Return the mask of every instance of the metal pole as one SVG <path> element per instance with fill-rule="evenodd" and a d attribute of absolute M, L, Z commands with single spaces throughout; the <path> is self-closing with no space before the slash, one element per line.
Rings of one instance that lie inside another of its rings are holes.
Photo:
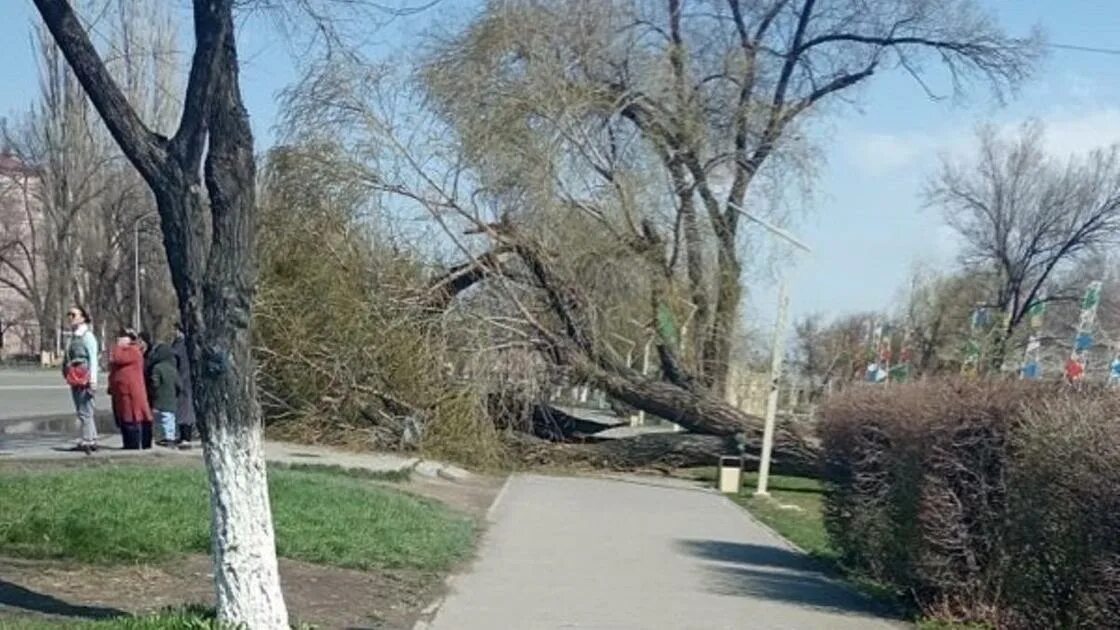
<path fill-rule="evenodd" d="M 133 317 L 133 329 L 139 333 L 140 328 L 140 315 L 141 307 L 140 284 L 139 253 L 138 254 L 139 242 L 138 236 L 139 222 L 147 215 L 143 215 L 135 220 L 133 225 L 134 265 L 134 297 L 135 299 Z"/>
<path fill-rule="evenodd" d="M 643 351 L 642 368 L 642 375 L 644 376 L 648 375 L 650 360 L 650 356 L 651 346 L 654 340 L 651 338 L 645 343 Z M 637 422 L 638 426 L 645 426 L 646 420 L 646 414 L 644 410 L 638 410 Z"/>
<path fill-rule="evenodd" d="M 762 448 L 756 492 L 755 496 L 768 496 L 768 480 L 770 468 L 779 392 L 779 383 L 782 364 L 786 321 L 789 302 L 786 276 L 782 275 L 779 289 L 779 298 L 777 318 L 773 339 L 771 363 L 770 386 L 767 402 Z"/>

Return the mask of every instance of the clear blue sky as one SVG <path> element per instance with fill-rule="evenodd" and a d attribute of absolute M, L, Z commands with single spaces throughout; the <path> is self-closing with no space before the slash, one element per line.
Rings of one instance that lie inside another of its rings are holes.
<path fill-rule="evenodd" d="M 1068 152 L 1120 140 L 1120 57 L 1054 49 L 1035 77 L 1007 107 L 998 107 L 982 92 L 966 103 L 932 102 L 903 74 L 879 76 L 863 92 L 858 108 L 849 108 L 821 125 L 826 160 L 811 204 L 791 228 L 815 249 L 814 255 L 799 264 L 793 276 L 793 310 L 796 316 L 817 310 L 830 314 L 890 307 L 915 260 L 945 267 L 953 262 L 955 246 L 935 211 L 922 209 L 921 184 L 936 167 L 939 153 L 967 151 L 974 126 L 984 120 L 1012 126 L 1031 116 L 1047 122 L 1054 152 Z M 1106 48 L 1120 47 L 1115 37 L 1120 18 L 1120 2 L 1113 0 L 986 0 L 1010 31 L 1024 34 L 1034 23 L 1042 24 L 1052 42 Z M 274 32 L 251 22 L 242 28 L 243 88 L 260 145 L 268 146 L 276 113 L 275 94 L 296 77 L 290 49 Z M 35 65 L 28 42 L 28 31 L 35 12 L 29 0 L 0 0 L 0 37 L 6 56 L 0 67 L 0 116 L 28 106 L 36 91 Z M 756 324 L 766 326 L 773 308 L 772 286 L 753 284 L 747 307 Z M 399 20 L 379 31 L 385 45 L 392 46 L 427 26 L 429 16 Z M 471 0 L 451 0 L 439 11 L 438 20 L 463 9 Z"/>

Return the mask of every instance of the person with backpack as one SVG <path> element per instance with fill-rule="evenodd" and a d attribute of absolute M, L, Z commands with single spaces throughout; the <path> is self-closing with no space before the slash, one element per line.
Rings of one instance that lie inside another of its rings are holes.
<path fill-rule="evenodd" d="M 124 449 L 129 450 L 150 449 L 152 444 L 152 414 L 149 404 L 144 374 L 144 352 L 143 345 L 135 331 L 127 329 L 120 333 L 117 341 L 110 354 L 109 393 L 111 397 L 114 417 L 121 432 Z"/>
<path fill-rule="evenodd" d="M 72 333 L 65 351 L 62 366 L 63 377 L 70 388 L 76 414 L 80 427 L 80 436 L 76 445 L 72 450 L 84 452 L 90 454 L 98 449 L 98 436 L 94 414 L 95 410 L 94 400 L 98 382 L 99 356 L 99 348 L 97 340 L 93 333 L 89 314 L 82 306 L 72 306 L 66 314 Z"/>
<path fill-rule="evenodd" d="M 146 357 L 145 373 L 149 400 L 156 422 L 160 428 L 161 436 L 156 443 L 161 446 L 172 447 L 177 446 L 176 412 L 178 408 L 180 393 L 179 373 L 175 361 L 175 356 L 171 347 L 163 343 L 156 343 L 150 347 Z"/>

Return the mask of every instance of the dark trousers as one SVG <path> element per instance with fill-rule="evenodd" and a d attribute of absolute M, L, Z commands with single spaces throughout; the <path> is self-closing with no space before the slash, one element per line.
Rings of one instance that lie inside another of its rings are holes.
<path fill-rule="evenodd" d="M 193 424 L 177 424 L 177 436 L 179 442 L 190 442 L 193 438 Z"/>
<path fill-rule="evenodd" d="M 152 446 L 152 423 L 121 423 L 120 426 L 124 450 L 133 450 L 150 449 Z"/>

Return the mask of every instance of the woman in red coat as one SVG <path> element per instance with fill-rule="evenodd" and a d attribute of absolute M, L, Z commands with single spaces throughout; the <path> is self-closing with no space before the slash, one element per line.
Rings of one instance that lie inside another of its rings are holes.
<path fill-rule="evenodd" d="M 121 431 L 124 448 L 129 450 L 148 449 L 152 444 L 152 423 L 153 417 L 149 404 L 144 374 L 144 361 L 143 350 L 134 331 L 126 330 L 121 333 L 110 354 L 109 392 L 111 397 L 114 416 L 117 424 Z"/>

